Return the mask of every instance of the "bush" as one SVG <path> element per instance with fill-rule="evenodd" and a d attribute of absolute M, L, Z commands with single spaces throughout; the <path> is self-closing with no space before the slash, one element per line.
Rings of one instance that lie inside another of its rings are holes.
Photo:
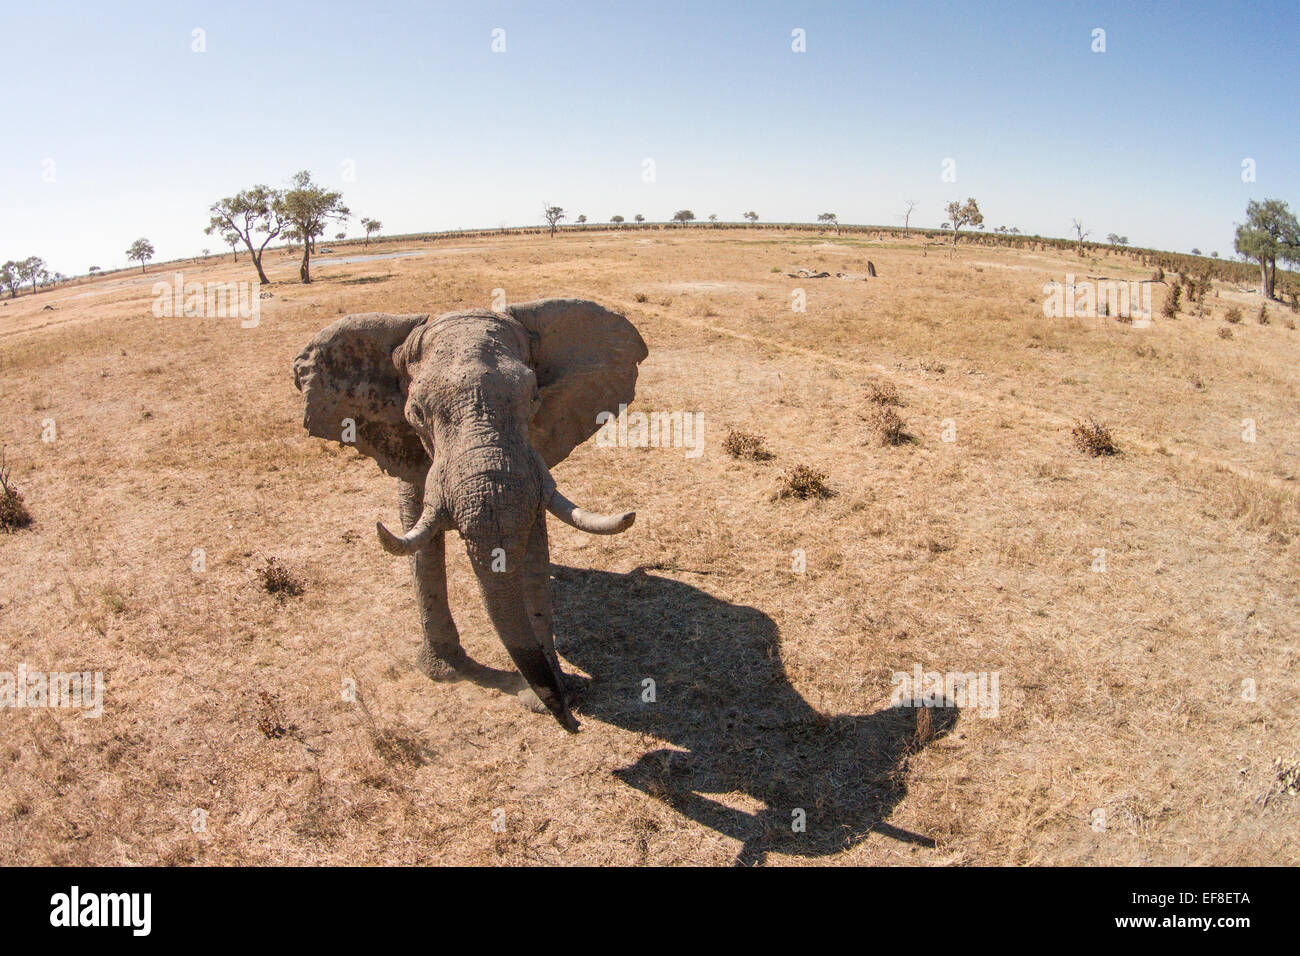
<path fill-rule="evenodd" d="M 648 296 L 644 293 L 639 292 L 635 294 L 634 298 L 637 303 L 644 303 L 648 301 Z"/>
<path fill-rule="evenodd" d="M 1182 287 L 1176 284 L 1171 286 L 1162 309 L 1162 314 L 1167 318 L 1173 318 L 1177 316 L 1180 304 Z"/>
<path fill-rule="evenodd" d="M 755 461 L 764 461 L 772 459 L 774 455 L 765 448 L 765 439 L 762 435 L 751 434 L 731 429 L 722 444 L 723 450 L 732 457 L 738 459 L 747 459 Z"/>
<path fill-rule="evenodd" d="M 28 527 L 32 522 L 32 517 L 25 505 L 23 497 L 9 482 L 10 474 L 5 460 L 3 448 L 0 448 L 0 532 L 9 533 Z"/>
<path fill-rule="evenodd" d="M 1257 314 L 1257 322 L 1261 325 L 1268 325 L 1270 321 L 1266 304 L 1261 304 L 1259 311 Z"/>
<path fill-rule="evenodd" d="M 814 498 L 823 499 L 831 497 L 833 493 L 825 484 L 828 475 L 816 471 L 804 465 L 798 465 L 790 472 L 782 477 L 778 494 L 779 498 L 793 498 L 805 499 Z"/>
<path fill-rule="evenodd" d="M 273 557 L 268 557 L 265 566 L 256 571 L 263 590 L 280 598 L 301 596 L 305 591 L 305 585 L 303 581 L 282 565 Z"/>
<path fill-rule="evenodd" d="M 1077 421 L 1071 430 L 1074 444 L 1081 451 L 1094 457 L 1117 454 L 1118 450 L 1114 443 L 1108 428 L 1091 417 Z"/>
<path fill-rule="evenodd" d="M 1238 324 L 1242 322 L 1243 316 L 1241 309 L 1237 306 L 1231 306 L 1225 315 L 1225 320 L 1231 324 Z"/>
<path fill-rule="evenodd" d="M 902 404 L 897 387 L 892 382 L 874 383 L 867 384 L 867 398 L 871 403 L 882 406 L 901 406 Z"/>
<path fill-rule="evenodd" d="M 909 438 L 904 431 L 904 422 L 892 406 L 879 404 L 867 418 L 868 423 L 879 445 L 883 447 L 900 445 Z"/>
<path fill-rule="evenodd" d="M 1218 334 L 1220 338 L 1227 340 L 1234 338 L 1232 329 L 1228 327 L 1220 327 L 1218 330 Z"/>

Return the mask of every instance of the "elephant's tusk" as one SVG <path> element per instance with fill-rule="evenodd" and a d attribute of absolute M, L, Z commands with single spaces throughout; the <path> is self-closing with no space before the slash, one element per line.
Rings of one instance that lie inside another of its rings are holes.
<path fill-rule="evenodd" d="M 635 518 L 635 511 L 630 511 L 619 514 L 607 515 L 586 511 L 576 506 L 556 489 L 551 496 L 547 506 L 548 511 L 566 524 L 588 533 L 605 535 L 620 533 L 633 525 Z"/>
<path fill-rule="evenodd" d="M 449 529 L 452 525 L 445 512 L 440 509 L 433 509 L 426 506 L 418 522 L 406 533 L 400 536 L 393 534 L 380 521 L 375 524 L 380 542 L 385 551 L 395 555 L 410 555 L 415 553 L 438 533 Z"/>

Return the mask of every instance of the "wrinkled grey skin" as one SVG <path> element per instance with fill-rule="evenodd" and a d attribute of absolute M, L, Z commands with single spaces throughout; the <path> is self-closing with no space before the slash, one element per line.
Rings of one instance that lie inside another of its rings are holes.
<path fill-rule="evenodd" d="M 598 429 L 596 415 L 632 401 L 638 365 L 648 351 L 634 327 L 623 317 L 585 300 L 543 300 L 509 307 L 502 311 L 468 310 L 439 316 L 370 314 L 343 317 L 316 335 L 294 362 L 295 383 L 305 396 L 305 427 L 316 436 L 344 442 L 349 420 L 355 427 L 355 446 L 400 480 L 401 536 L 378 525 L 379 542 L 392 553 L 410 555 L 424 634 L 420 663 L 432 677 L 450 677 L 470 666 L 448 606 L 445 570 L 445 532 L 454 528 L 462 537 L 493 626 L 535 697 L 568 731 L 578 729 L 567 700 L 553 636 L 546 511 L 589 533 L 616 534 L 633 524 L 634 511 L 606 516 L 583 511 L 558 492 L 549 470 Z"/>

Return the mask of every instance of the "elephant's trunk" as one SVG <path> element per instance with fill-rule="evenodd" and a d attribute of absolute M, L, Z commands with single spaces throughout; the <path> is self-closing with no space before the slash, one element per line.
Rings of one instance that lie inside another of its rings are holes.
<path fill-rule="evenodd" d="M 512 660 L 533 691 L 566 730 L 576 732 L 580 726 L 570 712 L 561 676 L 547 656 L 529 620 L 524 599 L 520 566 L 522 560 L 509 556 L 506 571 L 492 571 L 491 566 L 480 561 L 473 561 L 486 609 L 497 633 Z"/>

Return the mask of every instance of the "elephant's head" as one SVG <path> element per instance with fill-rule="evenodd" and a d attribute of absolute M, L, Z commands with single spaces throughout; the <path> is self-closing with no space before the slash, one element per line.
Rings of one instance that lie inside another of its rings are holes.
<path fill-rule="evenodd" d="M 295 380 L 306 401 L 305 427 L 312 435 L 354 445 L 389 474 L 425 488 L 422 514 L 401 536 L 378 524 L 380 543 L 393 554 L 413 554 L 446 530 L 456 529 L 463 538 L 493 624 L 519 670 L 540 699 L 566 727 L 573 728 L 558 668 L 528 615 L 540 605 L 527 589 L 547 586 L 545 572 L 524 574 L 528 560 L 545 563 L 545 511 L 578 528 L 596 534 L 618 533 L 633 524 L 634 511 L 605 516 L 580 509 L 558 491 L 549 471 L 599 428 L 596 416 L 633 400 L 638 363 L 648 355 L 644 342 L 628 320 L 589 301 L 550 299 L 510 306 L 500 312 L 469 310 L 439 316 L 372 314 L 345 316 L 319 333 L 295 360 Z"/>

